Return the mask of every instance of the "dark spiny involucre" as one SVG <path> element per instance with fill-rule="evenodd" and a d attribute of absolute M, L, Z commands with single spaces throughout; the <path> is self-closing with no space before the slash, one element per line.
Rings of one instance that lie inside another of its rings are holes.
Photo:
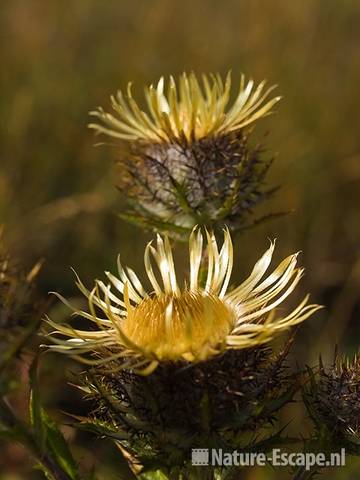
<path fill-rule="evenodd" d="M 201 446 L 203 448 L 220 447 L 226 450 L 253 446 L 257 441 L 262 428 L 271 425 L 279 408 L 290 401 L 297 387 L 297 376 L 288 374 L 284 362 L 288 349 L 277 355 L 273 354 L 270 348 L 253 348 L 239 351 L 229 351 L 222 355 L 211 360 L 192 365 L 188 364 L 161 364 L 155 372 L 148 376 L 142 376 L 126 371 L 101 376 L 97 374 L 86 381 L 87 388 L 91 385 L 91 397 L 98 407 L 94 413 L 93 423 L 103 422 L 119 436 L 123 435 L 131 440 L 122 442 L 123 447 L 127 450 L 146 468 L 155 468 L 157 463 L 180 468 L 184 467 L 189 460 L 191 449 Z M 265 438 L 263 447 L 267 448 Z"/>
<path fill-rule="evenodd" d="M 344 447 L 350 453 L 360 455 L 360 358 L 356 355 L 352 361 L 337 356 L 332 367 L 326 370 L 320 361 L 319 377 L 316 381 L 313 376 L 310 388 L 305 393 L 304 399 L 310 414 L 315 423 L 319 435 L 336 447 Z"/>
<path fill-rule="evenodd" d="M 176 232 L 179 236 L 187 234 L 196 224 L 219 228 L 225 224 L 234 231 L 246 228 L 255 222 L 251 218 L 254 207 L 271 195 L 275 189 L 265 189 L 264 178 L 272 161 L 262 159 L 261 147 L 251 147 L 248 136 L 243 130 L 222 135 L 205 137 L 191 142 L 184 138 L 170 143 L 155 143 L 137 142 L 132 145 L 130 153 L 126 154 L 121 162 L 121 179 L 119 186 L 131 207 L 130 211 L 123 215 L 128 220 L 133 220 L 154 229 Z"/>

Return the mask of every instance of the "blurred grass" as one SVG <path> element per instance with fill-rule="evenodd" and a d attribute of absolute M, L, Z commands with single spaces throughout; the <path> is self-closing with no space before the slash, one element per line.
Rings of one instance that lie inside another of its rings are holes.
<path fill-rule="evenodd" d="M 121 250 L 124 261 L 139 269 L 146 235 L 116 219 L 121 204 L 114 186 L 116 151 L 113 147 L 94 148 L 94 136 L 87 129 L 88 111 L 98 105 L 107 105 L 110 94 L 132 79 L 140 95 L 142 83 L 156 80 L 160 75 L 192 70 L 244 73 L 259 81 L 264 78 L 279 85 L 278 92 L 284 96 L 276 114 L 263 121 L 255 133 L 264 140 L 270 154 L 279 151 L 268 181 L 283 187 L 266 210 L 294 210 L 292 214 L 247 232 L 237 239 L 237 267 L 233 278 L 242 278 L 267 245 L 267 238 L 278 238 L 277 258 L 297 250 L 303 250 L 301 260 L 306 268 L 306 276 L 302 283 L 303 292 L 311 291 L 314 301 L 326 304 L 327 309 L 300 329 L 294 352 L 300 363 L 313 363 L 320 351 L 327 360 L 331 357 L 335 341 L 347 352 L 358 349 L 359 330 L 360 224 L 359 220 L 360 174 L 359 102 L 360 66 L 360 3 L 355 0 L 305 0 L 299 2 L 252 0 L 205 0 L 173 2 L 168 0 L 78 1 L 2 0 L 0 8 L 1 93 L 0 112 L 0 221 L 5 224 L 8 242 L 27 267 L 39 258 L 46 259 L 40 285 L 44 293 L 55 289 L 67 295 L 76 295 L 69 266 L 73 266 L 89 282 L 115 263 L 116 254 Z M 31 478 L 25 466 L 21 477 L 16 476 L 22 462 L 11 462 L 10 454 L 7 468 L 0 459 L 0 471 L 5 468 L 4 478 Z M 55 410 L 67 399 L 49 386 L 49 404 Z M 60 391 L 66 381 L 61 370 L 57 377 Z"/>

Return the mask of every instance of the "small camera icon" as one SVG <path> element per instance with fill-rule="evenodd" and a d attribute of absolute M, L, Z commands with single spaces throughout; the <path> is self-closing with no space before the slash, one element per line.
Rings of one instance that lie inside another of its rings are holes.
<path fill-rule="evenodd" d="M 192 449 L 192 465 L 195 466 L 208 466 L 209 464 L 209 449 L 203 449 L 200 448 L 196 449 Z"/>

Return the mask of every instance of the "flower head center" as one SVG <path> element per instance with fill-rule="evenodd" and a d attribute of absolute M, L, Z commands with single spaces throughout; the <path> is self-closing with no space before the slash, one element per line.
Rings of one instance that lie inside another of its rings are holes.
<path fill-rule="evenodd" d="M 138 306 L 129 311 L 123 327 L 124 332 L 131 341 L 148 354 L 152 354 L 158 359 L 175 361 L 184 358 L 188 360 L 203 359 L 219 351 L 219 347 L 225 344 L 226 337 L 230 332 L 235 321 L 235 312 L 216 295 L 200 292 L 186 291 L 178 295 L 164 295 L 145 298 Z"/>

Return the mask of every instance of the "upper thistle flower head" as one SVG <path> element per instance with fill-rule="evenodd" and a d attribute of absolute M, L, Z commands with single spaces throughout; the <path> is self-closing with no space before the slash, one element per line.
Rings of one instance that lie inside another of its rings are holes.
<path fill-rule="evenodd" d="M 274 242 L 256 263 L 249 277 L 237 287 L 229 287 L 233 264 L 233 247 L 229 232 L 225 229 L 223 245 L 220 250 L 214 235 L 206 231 L 205 239 L 200 230 L 193 230 L 189 240 L 190 266 L 188 281 L 181 287 L 178 282 L 169 238 L 158 235 L 156 248 L 150 241 L 145 250 L 144 262 L 151 289 L 148 293 L 133 270 L 122 266 L 118 260 L 118 277 L 106 271 L 108 283 L 97 280 L 94 288 L 90 292 L 78 278 L 77 285 L 88 300 L 89 311 L 74 310 L 75 315 L 81 316 L 93 324 L 93 329 L 79 329 L 49 321 L 56 331 L 52 333 L 53 350 L 72 355 L 85 363 L 121 369 L 130 368 L 145 374 L 151 373 L 161 362 L 197 362 L 206 360 L 229 349 L 240 349 L 262 345 L 284 330 L 303 321 L 321 307 L 317 305 L 308 305 L 308 295 L 289 315 L 277 315 L 276 309 L 295 288 L 304 271 L 296 267 L 297 254 L 288 256 L 266 277 L 274 249 Z"/>
<path fill-rule="evenodd" d="M 122 141 L 130 147 L 121 156 L 121 175 L 118 187 L 125 193 L 130 209 L 123 217 L 142 226 L 175 234 L 187 238 L 195 224 L 217 226 L 226 222 L 231 229 L 241 228 L 248 224 L 253 206 L 266 198 L 271 191 L 264 191 L 262 183 L 269 164 L 260 159 L 260 147 L 249 145 L 249 128 L 259 119 L 269 114 L 281 97 L 270 97 L 274 87 L 266 88 L 265 80 L 256 86 L 253 80 L 245 81 L 243 74 L 232 102 L 232 80 L 229 72 L 224 81 L 220 75 L 205 75 L 199 80 L 194 73 L 183 74 L 176 81 L 171 75 L 166 85 L 163 77 L 154 85 L 145 88 L 146 109 L 142 110 L 133 97 L 130 83 L 126 94 L 120 91 L 111 98 L 113 113 L 106 112 L 101 108 L 90 113 L 98 119 L 98 123 L 91 123 L 90 127 L 100 133 Z"/>

